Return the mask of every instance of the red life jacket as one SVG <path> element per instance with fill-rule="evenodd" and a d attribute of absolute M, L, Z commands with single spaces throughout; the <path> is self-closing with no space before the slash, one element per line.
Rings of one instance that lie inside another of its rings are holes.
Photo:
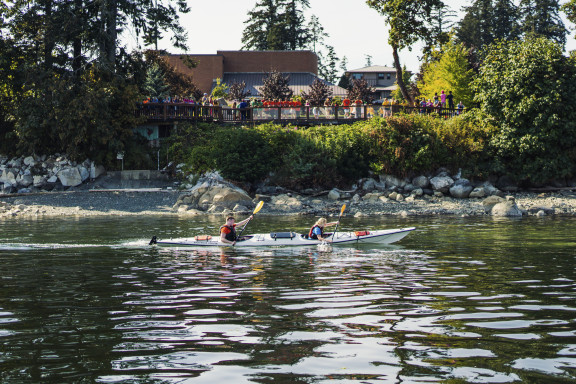
<path fill-rule="evenodd" d="M 232 227 L 225 225 L 221 226 L 220 229 L 220 233 L 222 233 L 223 228 L 226 228 L 230 230 L 225 236 L 226 240 L 232 241 L 236 241 L 237 239 L 235 228 L 236 224 L 235 223 Z"/>
<path fill-rule="evenodd" d="M 314 225 L 310 230 L 308 236 L 311 239 L 318 239 L 317 235 L 313 233 L 314 229 L 317 227 L 321 229 L 321 237 L 323 234 L 323 228 L 317 225 Z"/>

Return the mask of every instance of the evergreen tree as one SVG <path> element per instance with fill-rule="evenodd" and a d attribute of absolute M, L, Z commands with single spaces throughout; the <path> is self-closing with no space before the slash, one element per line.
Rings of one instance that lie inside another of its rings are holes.
<path fill-rule="evenodd" d="M 166 84 L 165 78 L 165 74 L 157 63 L 153 63 L 149 68 L 147 72 L 147 76 L 143 88 L 148 96 L 160 98 L 166 96 L 170 94 L 170 88 L 168 84 Z"/>
<path fill-rule="evenodd" d="M 446 43 L 450 39 L 449 34 L 455 23 L 451 20 L 456 17 L 456 13 L 444 4 L 438 4 L 434 6 L 433 5 L 428 26 L 430 32 L 428 36 L 424 36 L 425 45 L 423 49 L 423 54 L 426 62 L 429 54 L 435 47 L 439 47 Z"/>
<path fill-rule="evenodd" d="M 325 32 L 317 17 L 312 15 L 307 27 L 308 31 L 309 39 L 307 46 L 310 49 L 318 56 L 318 72 L 321 77 L 329 82 L 334 83 L 337 79 L 337 74 L 338 58 L 333 47 L 324 42 L 325 38 L 329 37 L 329 34 Z"/>
<path fill-rule="evenodd" d="M 279 72 L 274 70 L 266 75 L 263 80 L 263 85 L 260 91 L 261 96 L 265 99 L 270 100 L 287 100 L 291 98 L 294 92 L 289 88 L 289 82 L 290 78 L 288 74 L 286 76 Z"/>
<path fill-rule="evenodd" d="M 493 34 L 496 39 L 511 40 L 518 38 L 520 35 L 520 30 L 518 8 L 511 0 L 496 0 L 494 4 L 492 19 L 492 26 Z"/>
<path fill-rule="evenodd" d="M 319 66 L 318 70 L 320 77 L 331 83 L 335 83 L 338 78 L 337 75 L 337 69 L 338 59 L 336 55 L 332 46 L 326 46 L 328 51 L 327 56 L 319 55 Z"/>
<path fill-rule="evenodd" d="M 305 47 L 310 37 L 310 34 L 308 30 L 305 26 L 305 19 L 302 10 L 309 7 L 309 0 L 287 0 L 285 7 L 285 12 L 282 18 L 282 20 L 287 41 L 287 49 L 292 50 L 296 50 Z"/>
<path fill-rule="evenodd" d="M 350 85 L 350 79 L 346 74 L 348 62 L 348 60 L 346 56 L 344 56 L 340 63 L 340 68 L 343 72 L 339 80 L 338 85 L 340 87 L 345 88 L 343 89 L 348 89 Z"/>
<path fill-rule="evenodd" d="M 530 35 L 542 36 L 556 42 L 563 47 L 565 46 L 567 30 L 562 21 L 559 13 L 560 9 L 560 5 L 558 0 L 520 0 L 520 7 L 523 18 L 521 27 L 522 31 L 525 36 Z"/>
<path fill-rule="evenodd" d="M 306 44 L 309 37 L 308 29 L 304 27 L 305 21 L 303 14 L 303 9 L 309 7 L 308 0 L 259 0 L 253 10 L 248 13 L 249 18 L 244 22 L 246 25 L 242 37 L 243 49 L 256 50 L 294 50 L 303 48 Z"/>
<path fill-rule="evenodd" d="M 475 0 L 471 5 L 465 8 L 466 13 L 464 17 L 460 22 L 456 34 L 459 40 L 467 46 L 467 47 L 477 51 L 483 47 L 492 43 L 494 39 L 492 24 L 493 13 L 492 0 Z"/>

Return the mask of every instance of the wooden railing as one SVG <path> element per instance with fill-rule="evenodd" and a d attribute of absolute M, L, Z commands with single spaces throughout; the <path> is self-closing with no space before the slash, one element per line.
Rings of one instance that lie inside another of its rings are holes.
<path fill-rule="evenodd" d="M 149 122 L 192 121 L 206 121 L 226 123 L 258 123 L 263 122 L 308 123 L 328 122 L 343 123 L 353 120 L 364 120 L 376 117 L 385 117 L 400 113 L 415 113 L 432 115 L 442 118 L 449 118 L 464 113 L 465 109 L 457 109 L 426 107 L 410 107 L 399 105 L 386 106 L 376 105 L 366 105 L 347 107 L 339 106 L 317 107 L 304 106 L 300 107 L 264 107 L 232 108 L 217 106 L 205 106 L 189 104 L 165 103 L 148 103 L 139 105 L 136 112 L 138 116 L 146 117 Z"/>

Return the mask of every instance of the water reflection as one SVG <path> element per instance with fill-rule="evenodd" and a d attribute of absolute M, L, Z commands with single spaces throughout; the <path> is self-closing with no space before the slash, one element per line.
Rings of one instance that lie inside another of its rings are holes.
<path fill-rule="evenodd" d="M 2 344 L 0 382 L 66 382 L 141 383 L 236 382 L 438 382 L 452 379 L 471 383 L 576 382 L 575 260 L 572 248 L 558 240 L 574 232 L 576 222 L 550 222 L 549 232 L 538 225 L 536 231 L 524 221 L 500 222 L 461 221 L 446 225 L 432 220 L 418 223 L 419 231 L 398 246 L 334 248 L 207 249 L 184 251 L 137 246 L 134 238 L 115 239 L 110 234 L 115 222 L 101 219 L 87 222 L 104 240 L 78 230 L 64 240 L 29 222 L 31 237 L 13 227 L 2 233 L 0 249 L 0 337 Z M 153 219 L 147 223 L 129 220 L 120 226 L 153 226 L 155 232 L 169 231 L 174 222 Z M 65 226 L 69 234 L 79 225 L 77 220 Z M 73 236 L 83 240 L 71 245 Z"/>

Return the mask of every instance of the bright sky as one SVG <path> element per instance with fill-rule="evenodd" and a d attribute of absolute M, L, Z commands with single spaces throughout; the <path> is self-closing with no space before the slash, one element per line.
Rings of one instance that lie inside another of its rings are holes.
<path fill-rule="evenodd" d="M 306 19 L 315 14 L 330 37 L 325 41 L 334 47 L 337 56 L 341 59 L 345 56 L 348 60 L 347 70 L 365 67 L 367 55 L 371 55 L 373 65 L 393 66 L 391 47 L 387 44 L 388 34 L 383 17 L 367 5 L 364 0 L 309 0 L 310 8 L 305 11 Z M 188 53 L 171 47 L 169 40 L 165 38 L 158 46 L 172 53 L 215 54 L 217 50 L 240 50 L 242 46 L 241 37 L 245 26 L 244 22 L 248 19 L 247 13 L 255 7 L 257 0 L 187 0 L 192 12 L 182 16 L 181 23 L 188 32 Z M 414 73 L 419 71 L 420 64 L 419 60 L 420 50 L 417 46 L 411 51 L 405 50 L 400 53 L 401 63 Z M 445 3 L 461 17 L 461 8 L 471 3 L 466 0 L 445 0 Z M 576 41 L 572 30 L 567 40 L 567 50 L 576 49 Z M 131 46 L 137 46 L 136 38 L 127 36 L 125 41 Z M 565 20 L 565 24 L 571 29 L 575 26 Z"/>

